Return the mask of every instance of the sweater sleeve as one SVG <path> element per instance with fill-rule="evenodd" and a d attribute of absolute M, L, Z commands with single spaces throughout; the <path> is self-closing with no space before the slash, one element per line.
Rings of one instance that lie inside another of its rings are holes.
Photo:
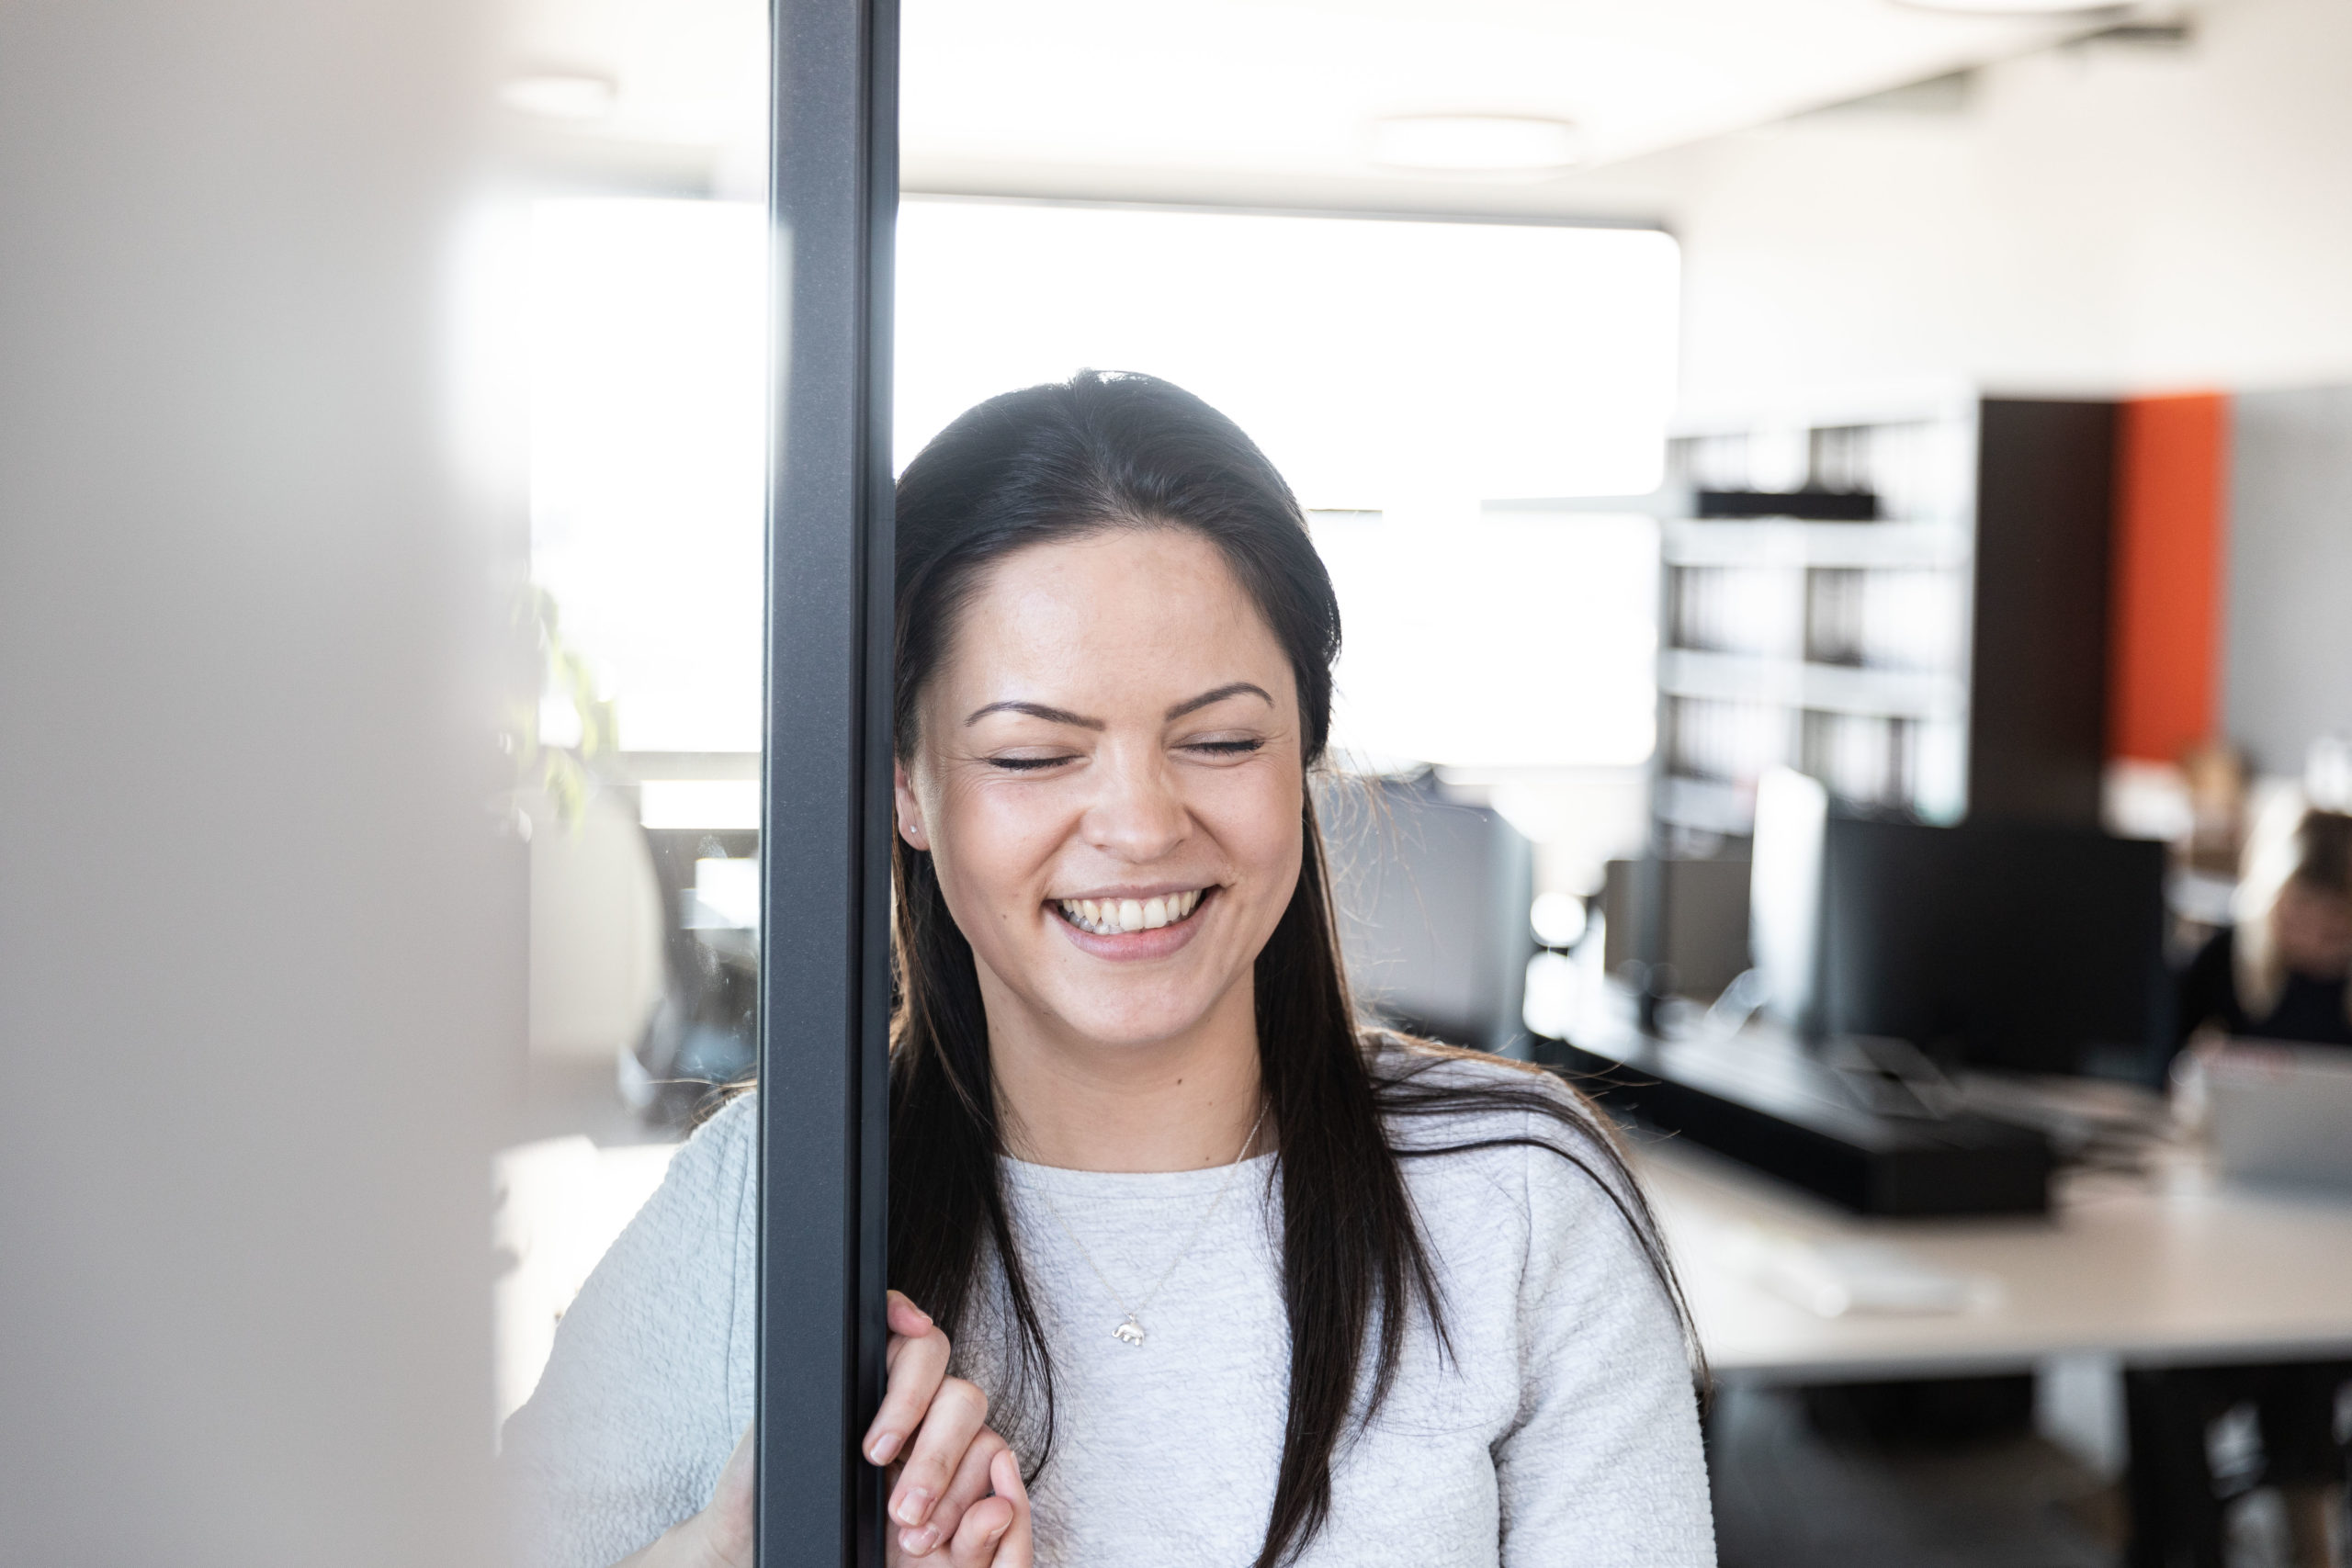
<path fill-rule="evenodd" d="M 501 1462 L 517 1536 L 516 1561 L 535 1568 L 608 1568 L 704 1506 L 749 1416 L 750 1371 L 744 1348 L 752 1323 L 755 1229 L 753 1100 L 747 1096 L 713 1117 L 674 1157 L 662 1183 L 597 1265 L 558 1328 L 550 1357 L 536 1391 L 506 1425 Z"/>
<path fill-rule="evenodd" d="M 1693 1385 L 1679 1320 L 1628 1223 L 1598 1181 L 1555 1151 L 1521 1147 L 1529 1230 L 1518 1303 L 1521 1398 L 1518 1421 L 1496 1447 L 1503 1568 L 1707 1568 L 1715 1562 L 1713 1520 Z"/>

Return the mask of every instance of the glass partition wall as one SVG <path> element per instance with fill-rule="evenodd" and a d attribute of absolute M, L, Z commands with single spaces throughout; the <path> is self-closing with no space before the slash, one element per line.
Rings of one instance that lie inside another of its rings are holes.
<path fill-rule="evenodd" d="M 516 723 L 522 819 L 529 824 L 529 1029 L 523 1122 L 501 1163 L 504 1246 L 516 1261 L 500 1286 L 500 1416 L 531 1392 L 562 1310 L 612 1238 L 660 1180 L 669 1156 L 719 1089 L 752 1074 L 757 1043 L 759 815 L 767 401 L 765 223 L 757 203 L 565 194 L 526 200 L 515 224 L 520 337 L 527 360 L 531 567 L 515 612 L 537 657 L 537 701 Z"/>
<path fill-rule="evenodd" d="M 632 66 L 613 74 L 552 70 L 509 83 L 523 176 L 502 209 L 498 329 L 527 406 L 530 573 L 515 592 L 516 637 L 535 649 L 539 689 L 510 724 L 517 818 L 530 838 L 529 1044 L 520 1120 L 499 1161 L 498 1414 L 503 1422 L 538 1386 L 566 1310 L 700 1122 L 757 1085 L 760 1214 L 759 1533 L 763 1563 L 875 1562 L 876 1491 L 854 1439 L 877 1396 L 881 1367 L 881 1079 L 888 1001 L 888 273 L 895 197 L 895 6 L 782 0 L 763 29 L 748 6 L 637 16 L 662 37 L 587 38 L 585 12 L 537 40 L 543 56 L 604 46 Z M 768 61 L 767 91 L 740 90 L 747 50 Z"/>

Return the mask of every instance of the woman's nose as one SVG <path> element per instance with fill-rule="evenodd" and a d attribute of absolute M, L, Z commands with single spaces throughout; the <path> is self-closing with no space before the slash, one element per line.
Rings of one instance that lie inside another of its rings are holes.
<path fill-rule="evenodd" d="M 1081 829 L 1090 846 L 1131 863 L 1145 863 L 1171 852 L 1188 835 L 1190 818 L 1167 772 L 1156 758 L 1112 761 L 1112 765 L 1098 772 L 1103 788 L 1086 812 Z"/>

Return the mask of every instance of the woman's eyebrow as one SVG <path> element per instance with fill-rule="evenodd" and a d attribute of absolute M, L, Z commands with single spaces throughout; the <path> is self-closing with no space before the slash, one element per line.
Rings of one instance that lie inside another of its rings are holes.
<path fill-rule="evenodd" d="M 968 727 L 992 713 L 1008 712 L 1023 714 L 1049 722 L 1099 731 L 1107 728 L 1103 720 L 1085 717 L 1042 704 L 1019 700 L 1006 700 L 988 705 L 973 712 L 965 722 Z"/>
<path fill-rule="evenodd" d="M 1261 688 L 1249 682 L 1236 682 L 1219 687 L 1171 706 L 1165 715 L 1166 720 L 1171 721 L 1230 697 L 1242 694 L 1253 694 L 1273 707 L 1273 699 Z"/>

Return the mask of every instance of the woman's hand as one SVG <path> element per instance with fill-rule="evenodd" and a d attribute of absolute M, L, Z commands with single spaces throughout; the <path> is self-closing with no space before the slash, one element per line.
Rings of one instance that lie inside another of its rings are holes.
<path fill-rule="evenodd" d="M 946 1375 L 951 1348 L 944 1334 L 903 1294 L 888 1294 L 888 1388 L 880 1409 L 865 1438 L 865 1455 L 877 1466 L 899 1464 L 888 1501 L 888 1562 L 927 1568 L 1030 1568 L 1032 1561 L 1030 1510 L 1017 1459 L 1002 1438 L 985 1426 L 986 1397 L 972 1382 Z M 752 1568 L 756 1480 L 752 1432 L 747 1428 L 725 1467 L 706 1507 L 614 1568 Z"/>
<path fill-rule="evenodd" d="M 898 1468 L 886 1506 L 892 1530 L 887 1560 L 893 1564 L 939 1564 L 953 1568 L 1029 1568 L 1032 1559 L 1030 1509 L 1016 1458 L 1004 1439 L 986 1426 L 987 1398 L 974 1383 L 947 1375 L 951 1347 L 944 1334 L 910 1300 L 894 1291 L 888 1293 L 888 1387 L 864 1446 L 869 1462 Z"/>

